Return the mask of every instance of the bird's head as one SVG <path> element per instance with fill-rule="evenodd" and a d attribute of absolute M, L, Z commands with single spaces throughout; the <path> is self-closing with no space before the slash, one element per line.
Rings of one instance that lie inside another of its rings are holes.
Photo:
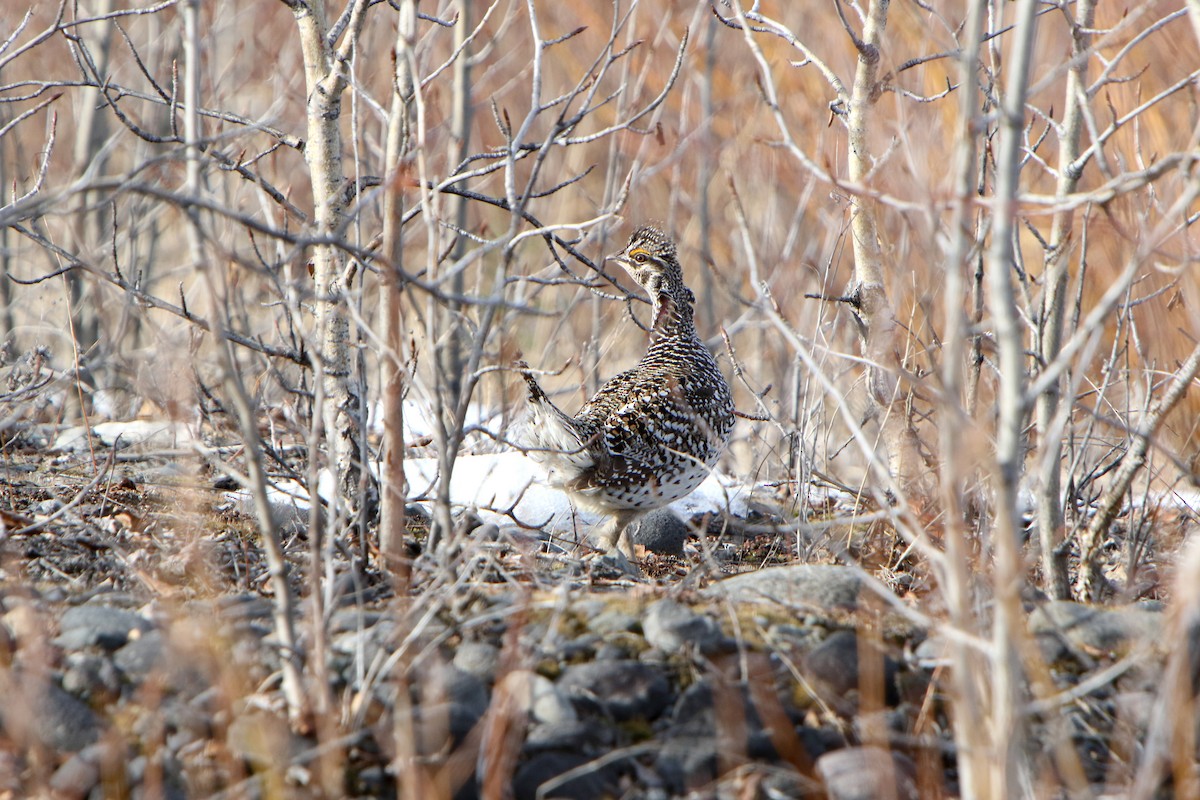
<path fill-rule="evenodd" d="M 609 257 L 621 265 L 648 294 L 654 309 L 653 326 L 656 331 L 673 330 L 691 330 L 694 296 L 684 283 L 681 267 L 677 259 L 675 243 L 657 227 L 643 226 L 635 230 L 626 247 L 620 252 Z"/>
<path fill-rule="evenodd" d="M 653 300 L 662 293 L 670 291 L 683 285 L 681 268 L 677 259 L 675 243 L 659 229 L 651 226 L 642 226 L 635 231 L 624 250 L 609 257 L 620 264 L 638 284 L 644 288 Z"/>

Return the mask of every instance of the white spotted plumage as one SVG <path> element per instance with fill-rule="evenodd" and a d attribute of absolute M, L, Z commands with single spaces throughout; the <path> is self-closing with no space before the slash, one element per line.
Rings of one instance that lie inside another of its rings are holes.
<path fill-rule="evenodd" d="M 734 420 L 730 390 L 710 350 L 698 339 L 693 320 L 694 294 L 685 286 L 674 243 L 656 228 L 645 226 L 636 230 L 625 249 L 614 257 L 649 294 L 652 304 L 652 325 L 648 350 L 636 366 L 610 379 L 573 417 L 561 411 L 547 397 L 529 371 L 524 372 L 529 389 L 525 441 L 533 454 L 547 465 L 550 482 L 566 491 L 578 505 L 614 518 L 601 540 L 611 547 L 620 535 L 625 552 L 631 549 L 625 531 L 640 515 L 686 496 L 702 482 L 726 445 Z"/>

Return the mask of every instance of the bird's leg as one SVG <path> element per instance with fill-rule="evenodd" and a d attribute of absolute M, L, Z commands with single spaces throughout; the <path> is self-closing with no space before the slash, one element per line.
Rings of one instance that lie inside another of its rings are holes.
<path fill-rule="evenodd" d="M 633 524 L 646 513 L 639 510 L 629 510 L 614 513 L 609 523 L 599 535 L 601 549 L 607 552 L 615 547 L 630 559 L 634 558 L 634 550 L 630 532 Z"/>

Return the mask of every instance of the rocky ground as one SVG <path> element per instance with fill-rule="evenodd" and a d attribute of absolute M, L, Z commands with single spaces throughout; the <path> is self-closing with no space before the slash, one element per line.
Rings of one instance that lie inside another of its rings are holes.
<path fill-rule="evenodd" d="M 798 562 L 796 535 L 745 533 L 771 527 L 758 520 L 735 537 L 701 539 L 667 518 L 641 533 L 651 548 L 635 578 L 598 561 L 586 565 L 532 533 L 480 525 L 453 576 L 418 563 L 407 592 L 355 564 L 354 545 L 332 555 L 321 626 L 314 627 L 305 536 L 294 530 L 285 544 L 291 566 L 310 714 L 288 721 L 267 578 L 252 522 L 217 488 L 217 477 L 188 457 L 51 452 L 29 437 L 5 450 L 0 533 L 0 797 L 389 797 L 639 798 L 958 797 L 944 614 L 922 570 Z M 1100 608 L 1030 597 L 1027 601 L 1031 682 L 1030 785 L 1036 796 L 1126 796 L 1155 708 L 1167 653 L 1168 618 L 1161 602 L 1143 601 Z M 883 546 L 877 541 L 849 550 L 865 558 Z M 414 548 L 423 532 L 414 520 Z"/>

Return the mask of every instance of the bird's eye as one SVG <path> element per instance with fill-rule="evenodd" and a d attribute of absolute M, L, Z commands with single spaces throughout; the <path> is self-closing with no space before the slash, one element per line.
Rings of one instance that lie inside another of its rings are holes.
<path fill-rule="evenodd" d="M 648 261 L 648 257 L 646 253 L 640 251 L 634 254 L 634 260 L 638 263 L 643 264 Z"/>

